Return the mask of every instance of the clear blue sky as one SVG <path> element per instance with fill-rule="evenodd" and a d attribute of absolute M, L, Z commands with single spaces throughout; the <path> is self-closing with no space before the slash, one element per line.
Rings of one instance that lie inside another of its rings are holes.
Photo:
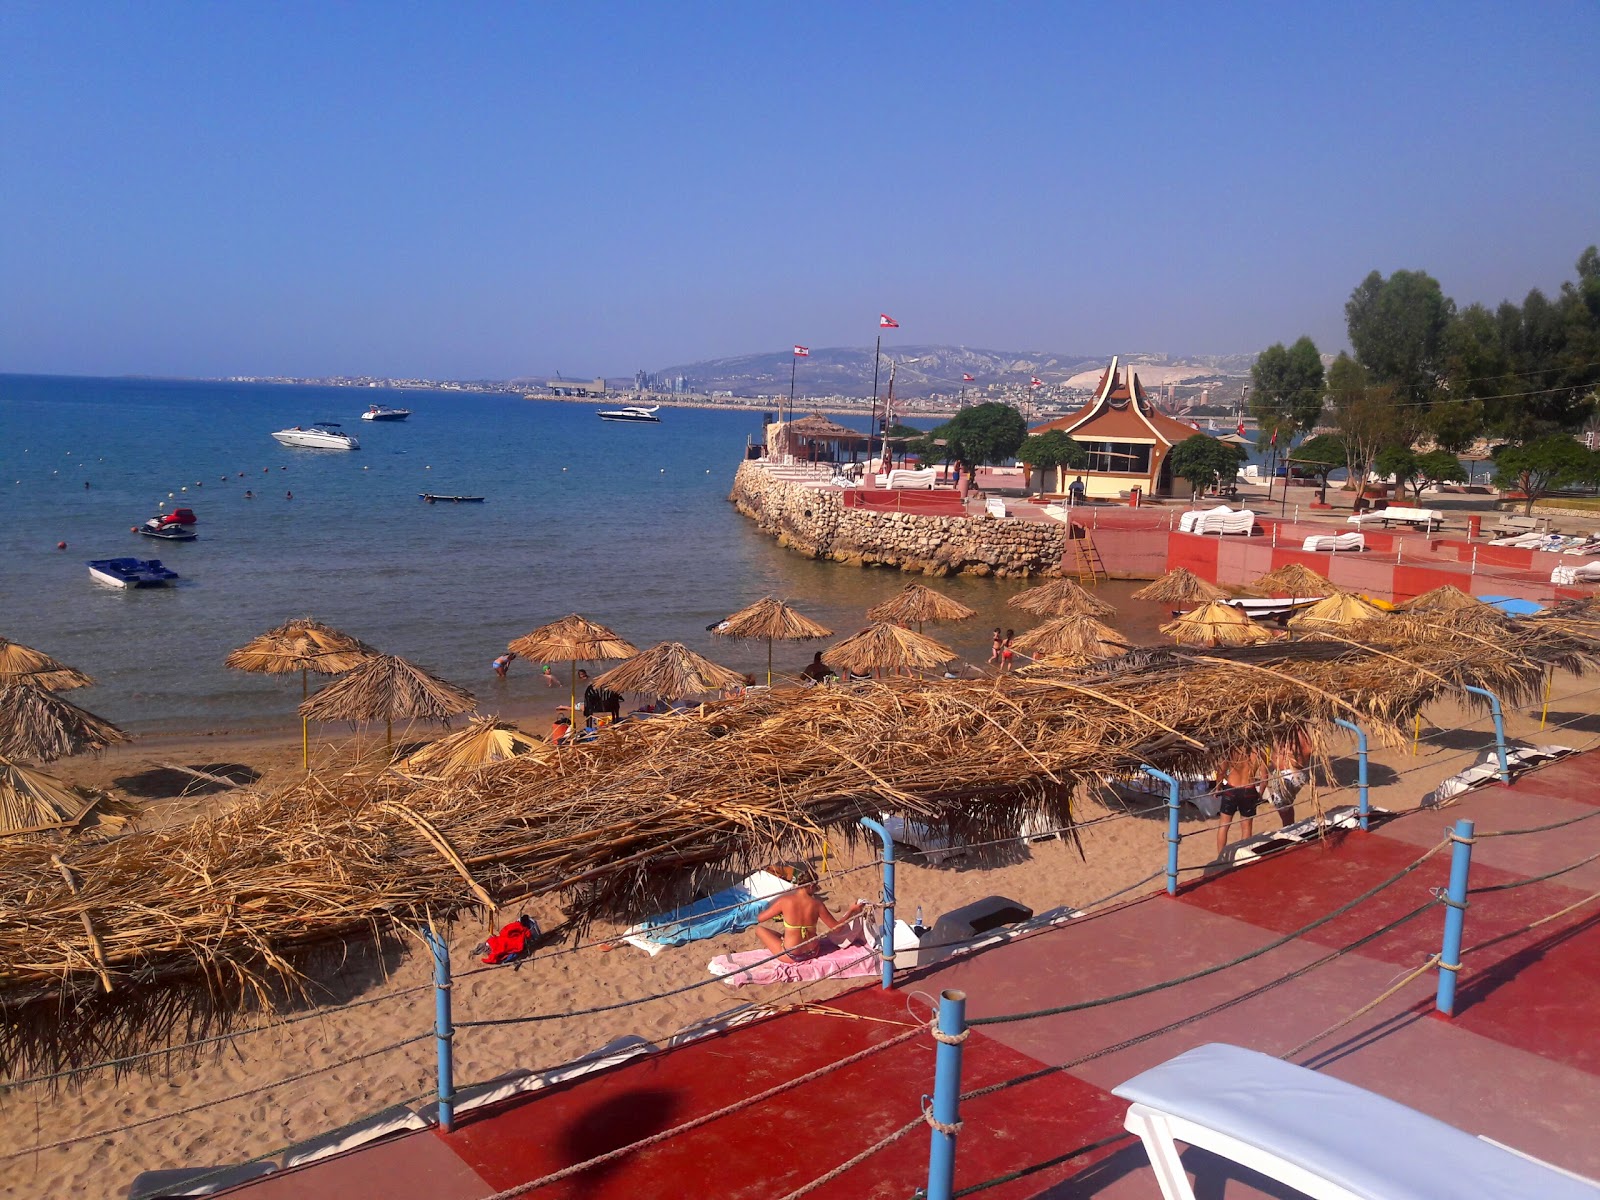
<path fill-rule="evenodd" d="M 1309 332 L 1325 350 L 1343 344 L 1342 301 L 1369 270 L 1428 269 L 1461 304 L 1557 289 L 1584 246 L 1600 240 L 1600 3 L 1296 5 L 878 4 L 93 4 L 6 0 L 0 23 L 0 371 L 85 373 L 511 376 L 530 372 L 613 373 L 790 345 L 870 345 L 880 310 L 902 321 L 901 341 L 1086 353 L 1247 351 Z"/>

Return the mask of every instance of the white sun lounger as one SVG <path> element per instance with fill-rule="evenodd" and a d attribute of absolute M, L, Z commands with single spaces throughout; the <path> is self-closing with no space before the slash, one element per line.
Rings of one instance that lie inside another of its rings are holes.
<path fill-rule="evenodd" d="M 1212 509 L 1187 512 L 1180 517 L 1179 532 L 1198 534 L 1249 534 L 1253 532 L 1255 521 L 1253 510 L 1234 511 L 1225 505 Z"/>
<path fill-rule="evenodd" d="M 1600 561 L 1592 561 L 1576 567 L 1559 566 L 1554 569 L 1551 576 L 1551 583 L 1568 586 L 1582 582 L 1593 582 L 1600 581 Z"/>
<path fill-rule="evenodd" d="M 1134 1077 L 1112 1091 L 1131 1102 L 1124 1126 L 1142 1139 L 1165 1200 L 1195 1200 L 1175 1142 L 1204 1149 L 1320 1200 L 1600 1200 L 1600 1185 L 1465 1132 L 1373 1092 L 1257 1052 L 1219 1043 L 1201 1046 Z"/>
<path fill-rule="evenodd" d="M 1007 510 L 1004 501 L 998 498 L 988 498 L 985 506 L 987 515 L 996 519 L 1002 519 L 1008 516 Z"/>
<path fill-rule="evenodd" d="M 1391 523 L 1422 525 L 1430 532 L 1445 521 L 1442 511 L 1408 507 L 1391 506 L 1387 508 L 1358 513 L 1347 518 L 1347 522 L 1360 528 L 1369 522 L 1377 522 L 1387 529 Z"/>
<path fill-rule="evenodd" d="M 1364 535 L 1358 532 L 1333 535 L 1313 535 L 1305 538 L 1302 547 L 1304 551 L 1330 552 L 1363 551 L 1365 546 Z"/>
<path fill-rule="evenodd" d="M 891 489 L 931 489 L 936 485 L 939 473 L 936 468 L 917 470 L 905 468 L 896 468 L 889 471 L 886 486 Z"/>

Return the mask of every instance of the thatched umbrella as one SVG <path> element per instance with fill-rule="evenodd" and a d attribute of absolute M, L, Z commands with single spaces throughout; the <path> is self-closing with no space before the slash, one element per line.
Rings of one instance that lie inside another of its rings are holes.
<path fill-rule="evenodd" d="M 1219 601 L 1214 600 L 1162 626 L 1159 631 L 1173 637 L 1179 644 L 1209 648 L 1223 646 L 1240 646 L 1272 640 L 1274 634 L 1256 623 L 1238 609 Z"/>
<path fill-rule="evenodd" d="M 55 777 L 19 763 L 0 757 L 0 837 L 42 833 L 75 828 L 98 809 L 101 824 L 123 824 L 132 807 L 120 802 L 115 804 L 103 793 L 76 788 Z"/>
<path fill-rule="evenodd" d="M 1249 590 L 1255 594 L 1265 596 L 1280 595 L 1290 597 L 1326 596 L 1337 589 L 1327 577 L 1298 563 L 1289 563 L 1265 574 L 1251 584 Z"/>
<path fill-rule="evenodd" d="M 522 658 L 538 662 L 565 661 L 569 663 L 569 702 L 571 712 L 576 710 L 576 675 L 578 662 L 613 660 L 630 658 L 638 653 L 638 649 L 608 628 L 574 613 L 542 626 L 508 644 L 508 649 Z"/>
<path fill-rule="evenodd" d="M 1458 612 L 1493 613 L 1493 608 L 1453 585 L 1446 584 L 1419 595 L 1403 603 L 1399 607 L 1402 611 L 1410 613 L 1454 613 Z"/>
<path fill-rule="evenodd" d="M 109 722 L 76 706 L 33 683 L 20 683 L 0 689 L 0 757 L 48 762 L 86 752 L 97 752 L 111 745 L 129 741 L 129 736 Z"/>
<path fill-rule="evenodd" d="M 1079 662 L 1117 657 L 1132 648 L 1132 642 L 1120 632 L 1090 617 L 1079 614 L 1054 619 L 1018 635 L 1014 640 L 1014 648 L 1035 658 Z"/>
<path fill-rule="evenodd" d="M 1075 582 L 1065 579 L 1054 579 L 1042 585 L 1020 592 L 1009 599 L 1009 605 L 1036 616 L 1051 618 L 1080 614 L 1096 618 L 1114 615 L 1115 608 L 1092 594 Z"/>
<path fill-rule="evenodd" d="M 621 693 L 642 693 L 670 701 L 738 687 L 745 682 L 742 674 L 715 663 L 678 642 L 661 642 L 600 676 L 594 684 Z"/>
<path fill-rule="evenodd" d="M 1288 626 L 1298 632 L 1345 628 L 1383 617 L 1383 609 L 1358 597 L 1342 592 L 1335 592 L 1289 619 Z"/>
<path fill-rule="evenodd" d="M 920 633 L 925 622 L 957 622 L 977 616 L 976 611 L 963 604 L 921 584 L 911 583 L 891 598 L 869 609 L 866 615 L 870 621 L 903 624 L 915 621 Z"/>
<path fill-rule="evenodd" d="M 60 691 L 93 685 L 94 681 L 92 677 L 60 662 L 49 655 L 0 636 L 0 686 L 18 683 L 31 683 L 51 691 Z"/>
<path fill-rule="evenodd" d="M 1178 566 L 1159 579 L 1132 593 L 1132 598 L 1159 602 L 1165 604 L 1201 604 L 1221 598 L 1227 593 L 1184 568 Z"/>
<path fill-rule="evenodd" d="M 435 676 L 399 656 L 379 654 L 369 658 L 301 704 L 300 713 L 306 720 L 363 722 L 383 718 L 386 724 L 386 745 L 392 748 L 392 724 L 394 719 L 434 721 L 448 723 L 450 717 L 473 710 L 478 702 L 470 692 Z"/>
<path fill-rule="evenodd" d="M 785 602 L 769 595 L 728 617 L 711 629 L 717 635 L 741 639 L 759 638 L 768 641 L 767 685 L 772 686 L 772 644 L 774 640 L 810 640 L 832 636 L 832 631 L 800 613 Z"/>
<path fill-rule="evenodd" d="M 956 653 L 931 638 L 891 623 L 879 622 L 836 644 L 823 654 L 824 662 L 846 672 L 861 674 L 884 669 L 913 671 L 932 670 L 940 667 L 957 657 Z"/>
<path fill-rule="evenodd" d="M 376 650 L 350 635 L 310 618 L 296 618 L 269 630 L 228 654 L 224 666 L 247 672 L 277 675 L 298 673 L 302 674 L 302 702 L 308 697 L 308 673 L 342 674 L 377 654 Z M 302 767 L 309 767 L 307 721 L 302 718 Z"/>
<path fill-rule="evenodd" d="M 516 757 L 531 756 L 536 762 L 548 758 L 553 749 L 549 743 L 510 724 L 490 717 L 479 716 L 471 719 L 465 728 L 435 741 L 408 757 L 404 764 L 407 769 L 425 775 L 450 778 L 466 774 L 493 763 Z"/>

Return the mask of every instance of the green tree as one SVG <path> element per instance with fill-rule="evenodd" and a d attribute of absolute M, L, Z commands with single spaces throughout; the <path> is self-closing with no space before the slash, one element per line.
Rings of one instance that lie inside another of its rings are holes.
<path fill-rule="evenodd" d="M 968 475 L 978 465 L 999 463 L 1012 458 L 1028 436 L 1026 423 L 1020 412 L 1012 406 L 998 402 L 987 402 L 961 411 L 950 421 L 928 434 L 929 440 L 944 439 L 949 456 L 959 462 Z"/>
<path fill-rule="evenodd" d="M 1316 476 L 1319 482 L 1319 494 L 1318 503 L 1326 504 L 1326 494 L 1329 475 L 1335 470 L 1348 467 L 1347 447 L 1338 435 L 1322 434 L 1311 438 L 1290 452 L 1287 461 L 1293 467 L 1298 467 Z"/>
<path fill-rule="evenodd" d="M 1444 449 L 1436 449 L 1417 456 L 1413 478 L 1416 482 L 1416 498 L 1420 502 L 1422 489 L 1429 486 L 1435 487 L 1446 482 L 1465 482 L 1467 475 L 1456 455 Z"/>
<path fill-rule="evenodd" d="M 1191 483 L 1192 493 L 1197 495 L 1202 489 L 1218 481 L 1231 482 L 1248 455 L 1244 449 L 1202 433 L 1197 433 L 1172 448 L 1168 460 L 1173 474 Z"/>
<path fill-rule="evenodd" d="M 1395 271 L 1387 280 L 1375 270 L 1353 291 L 1346 305 L 1347 333 L 1357 362 L 1367 369 L 1374 385 L 1392 387 L 1399 402 L 1425 412 L 1436 397 L 1445 359 L 1445 335 L 1455 311 L 1453 302 L 1444 296 L 1438 282 L 1424 272 Z"/>
<path fill-rule="evenodd" d="M 1382 449 L 1374 460 L 1373 469 L 1380 478 L 1393 477 L 1401 492 L 1408 490 L 1417 470 L 1417 455 L 1411 447 L 1402 445 L 1390 445 Z"/>
<path fill-rule="evenodd" d="M 1388 445 L 1410 444 L 1412 435 L 1401 409 L 1396 408 L 1394 389 L 1375 385 L 1367 369 L 1342 352 L 1328 372 L 1328 394 L 1337 430 L 1346 448 L 1349 485 L 1359 489 L 1364 483 L 1379 453 Z"/>
<path fill-rule="evenodd" d="M 1286 444 L 1296 435 L 1312 428 L 1320 418 L 1324 405 L 1324 369 L 1315 342 L 1303 335 L 1289 348 L 1277 343 L 1261 353 L 1252 367 L 1252 394 L 1250 406 L 1263 438 L 1275 431 Z"/>
<path fill-rule="evenodd" d="M 1493 453 L 1497 483 L 1504 489 L 1514 488 L 1522 493 L 1525 502 L 1524 513 L 1531 515 L 1535 501 L 1555 490 L 1575 483 L 1593 481 L 1597 475 L 1595 454 L 1566 434 L 1552 434 L 1528 443 L 1501 445 Z"/>
<path fill-rule="evenodd" d="M 1043 433 L 1028 436 L 1016 452 L 1018 460 L 1039 471 L 1042 486 L 1043 472 L 1051 469 L 1065 467 L 1081 470 L 1088 462 L 1088 455 L 1082 445 L 1060 430 L 1048 430 Z"/>

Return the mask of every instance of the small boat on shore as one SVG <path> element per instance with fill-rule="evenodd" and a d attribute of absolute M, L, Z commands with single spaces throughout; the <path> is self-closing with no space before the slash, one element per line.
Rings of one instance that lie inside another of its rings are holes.
<path fill-rule="evenodd" d="M 482 503 L 486 500 L 484 496 L 445 495 L 426 493 L 421 493 L 418 498 L 427 503 Z"/>
<path fill-rule="evenodd" d="M 1253 618 L 1274 618 L 1287 615 L 1318 603 L 1324 597 L 1295 597 L 1293 598 L 1223 598 L 1221 603 L 1238 609 Z"/>
<path fill-rule="evenodd" d="M 87 565 L 92 579 L 98 582 L 125 589 L 165 586 L 180 577 L 176 572 L 163 566 L 159 559 L 143 560 L 129 557 L 87 561 Z"/>
<path fill-rule="evenodd" d="M 373 404 L 361 415 L 361 419 L 368 421 L 404 421 L 411 415 L 411 410 L 400 408 L 394 408 Z"/>
<path fill-rule="evenodd" d="M 359 440 L 352 435 L 344 434 L 339 423 L 319 422 L 307 427 L 299 426 L 275 432 L 271 436 L 284 445 L 301 448 L 344 450 L 356 450 L 360 448 Z"/>
<path fill-rule="evenodd" d="M 660 423 L 660 418 L 655 415 L 660 406 L 647 407 L 634 405 L 612 410 L 601 410 L 597 414 L 601 420 L 619 422 L 646 423 Z"/>
<path fill-rule="evenodd" d="M 172 541 L 191 541 L 197 538 L 195 527 L 197 519 L 192 510 L 187 508 L 178 508 L 169 513 L 159 515 L 148 520 L 136 531 L 144 536 Z"/>

